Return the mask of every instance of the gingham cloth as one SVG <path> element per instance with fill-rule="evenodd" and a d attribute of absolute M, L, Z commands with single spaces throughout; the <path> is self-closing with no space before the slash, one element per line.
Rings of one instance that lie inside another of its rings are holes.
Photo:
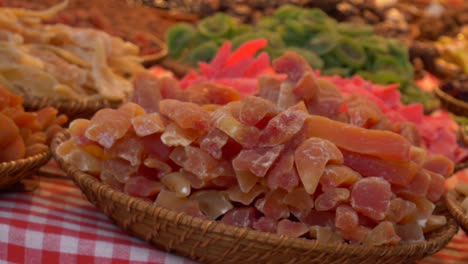
<path fill-rule="evenodd" d="M 68 264 L 79 263 L 153 263 L 176 264 L 196 264 L 191 260 L 161 251 L 141 240 L 131 237 L 116 226 L 100 211 L 87 201 L 71 180 L 64 177 L 35 177 L 31 180 L 40 184 L 33 192 L 13 192 L 0 193 L 0 263 L 64 263 Z M 419 264 L 449 264 L 468 263 L 468 237 L 461 231 L 447 247 L 433 256 L 420 261 Z"/>
<path fill-rule="evenodd" d="M 78 188 L 69 179 L 61 178 L 33 177 L 40 182 L 38 188 L 31 192 L 16 192 L 0 193 L 0 262 L 13 263 L 65 263 L 69 264 L 78 263 L 157 263 L 184 264 L 195 263 L 187 259 L 159 250 L 143 241 L 128 235 L 111 222 L 107 217 L 84 198 Z"/>

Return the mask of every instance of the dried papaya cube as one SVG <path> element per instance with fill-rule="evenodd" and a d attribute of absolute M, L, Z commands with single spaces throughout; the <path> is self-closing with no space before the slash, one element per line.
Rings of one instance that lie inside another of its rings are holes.
<path fill-rule="evenodd" d="M 318 138 L 309 138 L 300 145 L 296 150 L 294 156 L 297 170 L 302 183 L 306 191 L 310 194 L 314 194 L 318 185 L 320 179 L 325 169 L 325 167 L 328 163 L 339 164 L 343 162 L 343 156 L 340 150 L 332 143 L 330 141 Z"/>

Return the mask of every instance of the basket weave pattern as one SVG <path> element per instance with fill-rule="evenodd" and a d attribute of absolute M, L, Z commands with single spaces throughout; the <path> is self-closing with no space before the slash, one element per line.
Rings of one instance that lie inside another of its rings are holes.
<path fill-rule="evenodd" d="M 460 195 L 454 190 L 449 190 L 444 197 L 445 200 L 447 205 L 447 209 L 448 209 L 450 213 L 455 219 L 465 232 L 468 232 L 468 216 L 465 212 L 465 210 L 461 207 L 461 203 L 463 199 L 464 198 Z"/>
<path fill-rule="evenodd" d="M 7 162 L 0 163 L 0 189 L 6 188 L 18 182 L 26 176 L 32 173 L 47 162 L 51 155 L 49 150 L 42 153 L 37 154 L 23 159 Z"/>
<path fill-rule="evenodd" d="M 447 226 L 429 234 L 426 242 L 403 245 L 375 247 L 341 244 L 320 244 L 312 240 L 288 237 L 231 226 L 214 221 L 205 220 L 155 206 L 150 202 L 140 199 L 131 197 L 99 182 L 96 178 L 80 171 L 76 168 L 66 163 L 55 151 L 58 145 L 69 137 L 66 133 L 61 132 L 56 135 L 52 143 L 53 154 L 60 166 L 74 181 L 83 192 L 89 200 L 126 231 L 163 249 L 206 263 L 345 263 L 408 263 L 432 254 L 444 247 L 457 232 L 458 228 L 454 219 L 449 217 Z"/>
<path fill-rule="evenodd" d="M 99 109 L 112 107 L 113 108 L 117 107 L 121 102 L 112 102 L 105 100 L 93 100 L 83 99 L 79 100 L 65 99 L 59 99 L 43 97 L 37 97 L 23 96 L 24 100 L 24 104 L 25 110 L 30 111 L 36 111 L 45 107 L 51 106 L 57 109 L 60 113 L 65 114 L 69 117 L 77 118 L 79 117 L 83 118 L 90 117 Z"/>

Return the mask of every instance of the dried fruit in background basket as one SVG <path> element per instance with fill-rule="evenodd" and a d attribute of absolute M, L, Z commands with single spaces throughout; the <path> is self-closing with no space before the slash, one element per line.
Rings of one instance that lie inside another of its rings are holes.
<path fill-rule="evenodd" d="M 54 134 L 60 130 L 62 125 L 68 120 L 64 115 L 58 115 L 58 111 L 51 107 L 44 108 L 35 112 L 25 112 L 22 105 L 22 99 L 1 87 L 0 88 L 0 162 L 6 162 L 24 158 L 46 151 L 48 149 L 48 145 Z"/>
<path fill-rule="evenodd" d="M 456 36 L 452 37 L 444 36 L 440 37 L 435 44 L 440 54 L 440 55 L 436 60 L 436 66 L 438 71 L 442 74 L 448 77 L 456 78 L 462 74 L 468 74 L 468 26 L 463 26 L 465 27 L 460 28 L 459 32 Z"/>
<path fill-rule="evenodd" d="M 5 20 L 3 26 L 0 26 L 0 69 L 0 84 L 6 88 L 18 94 L 40 97 L 52 97 L 78 99 L 84 98 L 91 99 L 107 99 L 113 101 L 121 101 L 127 98 L 133 89 L 130 79 L 134 74 L 144 69 L 141 64 L 142 60 L 138 55 L 139 51 L 137 46 L 101 31 L 92 29 L 74 28 L 63 25 L 47 25 L 44 21 L 54 16 L 61 10 L 66 7 L 67 1 L 43 11 L 35 11 L 23 9 L 5 8 L 0 8 L 0 14 Z"/>
<path fill-rule="evenodd" d="M 289 5 L 285 5 L 276 10 L 273 15 L 262 17 L 256 24 L 252 26 L 236 22 L 233 18 L 221 13 L 204 18 L 195 26 L 186 24 L 175 24 L 166 31 L 166 40 L 169 50 L 169 55 L 182 63 L 194 65 L 197 61 L 191 59 L 195 57 L 200 60 L 209 61 L 214 58 L 216 49 L 227 39 L 231 39 L 235 47 L 248 40 L 259 38 L 265 38 L 269 44 L 263 48 L 273 59 L 281 55 L 287 50 L 292 50 L 304 56 L 311 66 L 322 71 L 323 75 L 336 75 L 345 76 L 360 75 L 364 78 L 380 84 L 398 83 L 404 103 L 421 102 L 427 110 L 435 109 L 436 102 L 431 94 L 421 91 L 414 83 L 413 69 L 409 60 L 408 50 L 402 43 L 395 39 L 389 39 L 377 36 L 371 27 L 363 25 L 338 22 L 318 9 L 307 9 Z M 223 28 L 219 28 L 220 21 L 224 21 Z M 216 30 L 217 34 L 211 34 L 209 30 Z M 240 46 L 240 49 L 249 50 Z"/>
<path fill-rule="evenodd" d="M 278 99 L 267 104 L 266 99 L 247 97 L 221 105 L 198 105 L 162 96 L 158 110 L 164 124 L 164 132 L 156 129 L 153 134 L 141 137 L 134 133 L 136 120 L 146 115 L 145 110 L 130 102 L 111 112 L 106 109 L 100 110 L 91 121 L 75 121 L 70 124 L 71 139 L 58 146 L 57 152 L 68 162 L 129 194 L 145 194 L 158 205 L 204 218 L 278 234 L 316 239 L 321 242 L 327 241 L 361 243 L 372 245 L 396 244 L 400 241 L 412 242 L 416 236 L 399 236 L 398 232 L 407 228 L 421 230 L 433 213 L 435 200 L 442 194 L 443 189 L 430 187 L 439 184 L 439 179 L 451 175 L 454 164 L 447 158 L 432 155 L 422 148 L 414 146 L 401 135 L 394 132 L 355 126 L 335 120 L 346 114 L 345 104 L 332 104 L 333 119 L 311 114 L 308 109 L 322 100 L 303 100 L 308 93 L 296 93 L 295 89 L 337 89 L 322 79 L 312 83 L 303 79 L 315 78 L 313 71 L 301 57 L 294 53 L 286 53 L 274 63 L 275 70 L 289 75 L 281 84 L 282 96 L 289 96 L 291 105 L 280 108 Z M 431 177 L 427 193 L 413 192 L 410 188 L 397 192 L 398 187 L 409 186 L 416 175 L 425 170 L 440 177 Z M 417 213 L 415 218 L 406 217 L 405 226 L 397 226 L 402 219 L 394 211 L 400 204 L 393 201 L 396 196 Z M 133 124 L 116 135 L 112 124 L 106 119 L 96 118 L 108 113 L 118 115 L 124 124 Z M 119 149 L 118 156 L 110 155 L 118 146 L 130 140 L 144 143 L 142 151 L 135 152 L 135 148 Z M 100 128 L 100 133 L 113 140 L 101 142 L 87 132 Z M 248 117 L 252 113 L 244 109 L 254 104 L 262 115 L 261 119 Z M 197 109 L 190 114 L 177 111 L 177 105 Z M 408 169 L 403 178 L 393 172 L 401 168 Z M 70 152 L 75 152 L 92 158 L 75 159 Z M 143 179 L 148 190 L 142 191 L 142 186 L 135 184 Z M 123 109 L 138 109 L 129 115 L 122 114 Z M 152 93 L 161 93 L 160 86 L 154 84 Z M 181 98 L 191 90 L 190 86 L 180 92 Z M 169 143 L 164 136 L 169 130 L 172 135 Z M 379 164 L 384 171 L 376 171 L 373 164 Z M 156 83 L 166 81 L 162 78 L 154 77 Z M 399 144 L 385 144 L 385 139 Z M 329 131 L 342 130 L 341 135 Z M 349 157 L 360 157 L 363 161 L 353 158 L 351 163 Z M 320 98 L 328 93 L 316 93 Z M 168 166 L 158 166 L 158 161 Z M 135 92 L 149 92 L 144 89 Z"/>

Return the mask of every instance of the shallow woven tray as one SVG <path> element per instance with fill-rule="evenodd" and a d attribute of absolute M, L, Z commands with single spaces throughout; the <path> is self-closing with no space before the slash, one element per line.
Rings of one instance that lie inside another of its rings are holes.
<path fill-rule="evenodd" d="M 0 189 L 5 189 L 20 181 L 25 177 L 33 173 L 43 165 L 49 161 L 51 154 L 49 150 L 26 158 L 13 161 L 0 163 Z"/>
<path fill-rule="evenodd" d="M 468 232 L 468 216 L 465 212 L 465 210 L 461 207 L 461 203 L 463 200 L 463 198 L 456 190 L 452 189 L 445 194 L 444 198 L 446 202 L 447 208 L 450 213 L 455 219 L 465 232 Z"/>
<path fill-rule="evenodd" d="M 457 99 L 446 93 L 439 88 L 438 87 L 434 90 L 434 94 L 440 99 L 442 107 L 455 114 L 464 116 L 468 116 L 468 103 L 461 100 Z"/>
<path fill-rule="evenodd" d="M 80 117 L 82 118 L 91 117 L 94 113 L 100 109 L 109 107 L 114 108 L 119 106 L 121 102 L 112 102 L 105 100 L 97 100 L 79 99 L 81 100 L 51 98 L 43 97 L 44 98 L 36 97 L 23 96 L 23 104 L 26 111 L 36 111 L 45 107 L 51 106 L 57 109 L 60 113 L 65 114 L 70 118 L 76 118 Z"/>
<path fill-rule="evenodd" d="M 458 227 L 454 219 L 447 213 L 448 223 L 445 227 L 428 234 L 428 241 L 405 245 L 374 247 L 355 245 L 330 245 L 320 244 L 312 240 L 288 237 L 231 226 L 214 221 L 205 220 L 155 206 L 150 202 L 140 199 L 131 197 L 121 192 L 116 191 L 107 185 L 103 184 L 94 177 L 80 171 L 75 167 L 66 163 L 56 152 L 56 147 L 70 137 L 66 132 L 59 132 L 53 140 L 51 147 L 56 160 L 64 171 L 70 176 L 91 202 L 113 220 L 118 225 L 131 234 L 147 241 L 167 251 L 172 251 L 178 254 L 206 263 L 335 263 L 409 263 L 433 254 L 444 247 L 457 232 Z"/>

